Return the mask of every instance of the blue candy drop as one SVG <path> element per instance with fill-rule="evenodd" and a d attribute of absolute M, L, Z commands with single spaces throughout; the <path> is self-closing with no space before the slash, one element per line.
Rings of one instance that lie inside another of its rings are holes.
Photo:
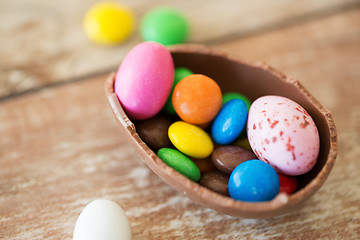
<path fill-rule="evenodd" d="M 239 99 L 234 99 L 229 101 L 224 105 L 215 118 L 212 126 L 211 133 L 212 137 L 216 143 L 224 145 L 229 144 L 235 140 L 241 133 L 245 127 L 248 115 L 248 110 L 246 104 L 243 100 Z"/>
<path fill-rule="evenodd" d="M 276 197 L 279 192 L 280 187 L 280 183 L 279 178 L 274 168 L 268 164 L 259 160 L 249 160 L 242 163 L 235 168 L 232 173 L 229 179 L 228 186 L 228 190 L 231 198 L 242 201 L 256 202 L 265 201 L 269 201 Z"/>

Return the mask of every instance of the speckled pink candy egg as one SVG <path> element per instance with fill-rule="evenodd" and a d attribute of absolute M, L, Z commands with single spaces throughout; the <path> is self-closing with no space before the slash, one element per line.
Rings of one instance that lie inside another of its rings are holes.
<path fill-rule="evenodd" d="M 153 42 L 143 42 L 134 47 L 127 55 L 120 66 L 115 81 L 115 92 L 125 111 L 130 118 L 140 120 L 149 118 L 157 114 L 163 107 L 170 93 L 173 84 L 174 70 L 174 64 L 170 52 L 161 44 Z"/>
<path fill-rule="evenodd" d="M 247 130 L 250 144 L 257 157 L 273 166 L 279 172 L 288 175 L 300 175 L 305 173 L 312 169 L 316 162 L 319 152 L 320 143 L 318 130 L 311 116 L 307 113 L 305 109 L 295 102 L 287 98 L 279 96 L 265 96 L 259 98 L 253 102 L 249 111 Z"/>

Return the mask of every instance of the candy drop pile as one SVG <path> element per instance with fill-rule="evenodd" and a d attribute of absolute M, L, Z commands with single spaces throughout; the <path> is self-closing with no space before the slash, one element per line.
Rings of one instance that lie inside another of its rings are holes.
<path fill-rule="evenodd" d="M 115 92 L 124 110 L 135 125 L 140 137 L 166 164 L 193 181 L 222 195 L 229 196 L 235 200 L 255 202 L 272 200 L 280 191 L 289 194 L 295 193 L 297 186 L 297 176 L 310 171 L 316 163 L 320 147 L 318 130 L 311 116 L 296 102 L 281 96 L 263 96 L 252 102 L 246 97 L 246 92 L 239 93 L 233 92 L 223 94 L 218 83 L 222 81 L 181 66 L 175 68 L 170 53 L 163 45 L 153 42 L 143 42 L 133 48 L 128 54 L 119 68 L 115 82 Z"/>

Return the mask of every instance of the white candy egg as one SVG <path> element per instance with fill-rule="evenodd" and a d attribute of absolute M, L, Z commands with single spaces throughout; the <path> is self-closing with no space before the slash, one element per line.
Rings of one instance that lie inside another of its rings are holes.
<path fill-rule="evenodd" d="M 320 143 L 318 130 L 311 116 L 307 113 L 305 109 L 295 102 L 287 98 L 279 96 L 264 96 L 254 101 L 250 108 L 248 120 L 247 130 L 249 142 L 253 150 L 258 158 L 270 164 L 279 172 L 288 175 L 301 175 L 311 170 L 316 163 L 319 152 Z"/>
<path fill-rule="evenodd" d="M 73 240 L 130 240 L 132 237 L 130 225 L 128 219 L 123 210 L 119 205 L 114 202 L 109 200 L 99 199 L 92 202 L 85 207 L 78 218 L 76 223 L 73 236 Z"/>

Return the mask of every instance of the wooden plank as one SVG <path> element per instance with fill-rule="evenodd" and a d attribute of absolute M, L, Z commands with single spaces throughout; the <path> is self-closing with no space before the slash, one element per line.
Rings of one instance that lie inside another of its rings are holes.
<path fill-rule="evenodd" d="M 114 47 L 105 47 L 97 46 L 88 41 L 82 32 L 82 19 L 86 11 L 97 0 L 80 0 L 76 1 L 66 0 L 59 3 L 55 1 L 30 0 L 25 2 L 18 0 L 5 0 L 0 2 L 0 43 L 2 47 L 0 51 L 0 97 L 6 96 L 60 81 L 66 81 L 108 71 L 117 67 L 129 49 L 139 42 L 140 38 L 137 29 L 129 41 L 120 46 Z M 240 36 L 260 29 L 282 25 L 306 18 L 310 16 L 314 16 L 358 3 L 358 0 L 328 0 L 318 1 L 306 0 L 295 2 L 291 0 L 281 0 L 274 2 L 262 1 L 240 1 L 230 0 L 209 2 L 205 0 L 183 1 L 173 1 L 166 1 L 166 5 L 179 9 L 188 18 L 192 28 L 190 42 L 210 42 L 236 35 Z M 152 7 L 165 4 L 163 1 L 135 1 L 125 0 L 121 1 L 133 9 L 139 23 L 143 15 Z"/>
<path fill-rule="evenodd" d="M 360 48 L 359 22 L 360 8 L 311 22 L 216 46 L 236 56 L 247 59 L 264 60 L 298 78 L 322 104 L 333 112 L 339 135 L 339 157 L 332 172 L 323 187 L 297 211 L 284 216 L 270 219 L 254 220 L 234 218 L 200 206 L 176 192 L 151 172 L 122 137 L 104 95 L 103 88 L 105 76 L 46 89 L 0 102 L 0 239 L 71 239 L 75 221 L 85 205 L 97 198 L 104 198 L 116 201 L 125 209 L 131 223 L 134 239 L 263 239 L 360 239 L 360 194 L 358 187 L 360 183 L 358 158 L 360 158 L 359 89 L 358 81 L 360 77 L 358 55 Z M 303 36 L 310 40 L 304 41 Z"/>

